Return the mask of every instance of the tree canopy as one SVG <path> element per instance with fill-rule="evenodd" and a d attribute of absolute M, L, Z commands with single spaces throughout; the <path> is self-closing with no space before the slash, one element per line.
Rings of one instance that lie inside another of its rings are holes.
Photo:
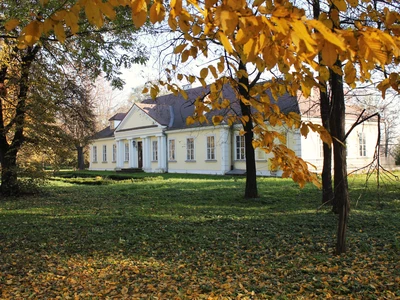
<path fill-rule="evenodd" d="M 40 4 L 23 0 L 19 1 L 1 1 L 0 30 L 0 162 L 2 167 L 1 194 L 18 193 L 18 167 L 16 162 L 18 153 L 25 142 L 37 142 L 58 137 L 53 128 L 61 113 L 68 109 L 83 112 L 81 104 L 77 105 L 76 97 L 68 97 L 67 87 L 72 85 L 81 86 L 83 74 L 93 80 L 101 73 L 116 87 L 122 87 L 123 83 L 118 70 L 122 67 L 129 67 L 134 63 L 144 63 L 147 58 L 144 46 L 137 42 L 136 35 L 138 29 L 133 26 L 128 11 L 123 8 L 118 8 L 118 14 L 114 15 L 113 20 L 107 19 L 102 24 L 102 28 L 98 28 L 77 14 L 80 10 L 75 10 L 71 5 L 72 1 L 64 1 L 62 5 L 70 7 L 71 11 L 67 13 L 61 11 L 59 1 L 40 1 Z M 62 20 L 71 26 L 67 28 L 56 20 Z"/>

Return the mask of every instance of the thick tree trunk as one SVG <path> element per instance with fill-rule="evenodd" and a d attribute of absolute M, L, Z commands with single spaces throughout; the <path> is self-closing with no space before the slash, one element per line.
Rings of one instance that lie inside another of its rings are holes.
<path fill-rule="evenodd" d="M 15 116 L 7 125 L 5 122 L 2 109 L 0 112 L 0 158 L 2 166 L 1 179 L 1 188 L 0 188 L 2 195 L 9 195 L 18 194 L 19 191 L 17 179 L 18 175 L 16 162 L 17 154 L 21 147 L 24 139 L 25 118 L 26 112 L 26 104 L 29 87 L 29 76 L 32 63 L 35 59 L 36 55 L 40 49 L 40 45 L 33 47 L 29 47 L 21 54 L 21 65 L 20 76 L 18 84 L 19 91 L 17 97 L 17 104 L 15 110 Z M 10 134 L 12 130 L 13 136 L 12 141 L 8 143 L 8 137 Z M 0 84 L 2 79 L 0 75 Z"/>
<path fill-rule="evenodd" d="M 78 145 L 77 147 L 76 145 L 77 153 L 77 158 L 78 170 L 84 170 L 85 168 L 84 155 L 83 150 L 84 150 L 82 146 Z"/>
<path fill-rule="evenodd" d="M 251 106 L 247 105 L 240 101 L 241 112 L 243 117 L 248 117 L 248 122 L 243 123 L 243 128 L 245 132 L 245 147 L 246 169 L 246 179 L 245 198 L 258 198 L 258 193 L 256 171 L 255 153 L 252 142 L 254 137 L 253 128 L 253 124 L 251 118 Z M 239 95 L 247 99 L 250 99 L 249 92 L 250 86 L 248 78 L 243 76 L 239 80 Z M 239 65 L 239 69 L 247 71 L 244 63 L 240 61 Z"/>
<path fill-rule="evenodd" d="M 332 204 L 332 200 L 334 196 L 332 186 L 332 150 L 329 144 L 323 143 L 323 158 L 322 181 L 322 204 Z M 331 108 L 329 99 L 326 91 L 320 91 L 320 102 L 321 116 L 322 124 L 328 132 L 331 132 L 330 127 L 330 112 Z M 324 88 L 326 89 L 326 83 Z"/>
<path fill-rule="evenodd" d="M 8 196 L 15 195 L 19 194 L 19 187 L 17 178 L 17 174 L 16 155 L 13 153 L 6 153 L 3 157 L 3 154 L 0 161 L 1 163 L 1 183 L 0 192 L 2 196 Z"/>
<path fill-rule="evenodd" d="M 245 198 L 258 198 L 258 193 L 256 173 L 255 152 L 252 144 L 253 136 L 253 126 L 251 120 L 244 125 L 244 130 L 246 131 L 245 135 L 245 145 L 246 167 L 246 179 Z"/>
<path fill-rule="evenodd" d="M 348 217 L 350 208 L 348 190 L 346 153 L 345 144 L 345 107 L 343 85 L 342 76 L 331 71 L 332 103 L 331 132 L 334 139 L 334 192 L 333 211 L 339 215 L 336 249 L 336 254 L 341 254 L 346 252 L 346 233 Z M 340 66 L 340 62 L 338 62 L 336 66 Z"/>

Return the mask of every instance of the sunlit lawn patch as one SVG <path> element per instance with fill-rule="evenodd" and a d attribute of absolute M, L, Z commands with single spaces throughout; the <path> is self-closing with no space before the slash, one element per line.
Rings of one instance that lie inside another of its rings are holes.
<path fill-rule="evenodd" d="M 156 297 L 163 299 L 221 298 L 311 298 L 342 297 L 373 298 L 380 297 L 393 298 L 400 297 L 400 235 L 399 231 L 400 203 L 399 183 L 390 183 L 378 193 L 371 185 L 364 191 L 362 178 L 351 180 L 351 196 L 353 208 L 349 224 L 349 253 L 342 257 L 333 257 L 336 217 L 325 207 L 320 208 L 320 192 L 309 185 L 301 191 L 291 180 L 259 178 L 260 199 L 243 200 L 244 179 L 226 177 L 161 175 L 149 180 L 115 181 L 107 185 L 90 186 L 54 181 L 46 188 L 43 195 L 0 202 L 0 276 L 1 298 L 99 298 L 112 297 L 132 299 L 145 299 Z"/>

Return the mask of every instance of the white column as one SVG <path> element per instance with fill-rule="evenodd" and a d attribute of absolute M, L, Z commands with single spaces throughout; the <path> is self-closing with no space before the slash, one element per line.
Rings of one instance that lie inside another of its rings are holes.
<path fill-rule="evenodd" d="M 222 174 L 224 174 L 230 170 L 231 166 L 231 162 L 230 143 L 231 139 L 229 133 L 229 128 L 222 128 L 220 131 L 220 137 L 219 144 L 221 145 L 220 150 L 221 148 L 221 170 Z"/>
<path fill-rule="evenodd" d="M 116 142 L 117 148 L 117 152 L 116 165 L 117 169 L 119 169 L 123 167 L 124 157 L 124 145 L 123 140 L 117 140 L 117 144 Z"/>
<path fill-rule="evenodd" d="M 148 137 L 142 137 L 143 143 L 143 169 L 146 171 L 150 171 L 151 169 L 151 155 L 150 138 Z"/>
<path fill-rule="evenodd" d="M 134 142 L 134 144 L 135 144 L 132 149 L 133 150 L 132 153 L 131 159 L 132 163 L 132 167 L 134 168 L 138 168 L 138 161 L 137 144 L 138 143 L 134 138 L 132 141 L 132 146 Z"/>
<path fill-rule="evenodd" d="M 167 136 L 165 135 L 164 134 L 161 138 L 162 150 L 162 154 L 161 152 L 163 159 L 163 166 L 164 172 L 167 172 L 167 161 L 168 157 L 167 144 Z"/>
<path fill-rule="evenodd" d="M 158 135 L 157 134 L 158 142 L 157 141 L 158 150 L 157 148 L 158 154 L 158 168 L 160 172 L 165 172 L 166 170 L 166 136 L 162 134 Z"/>
<path fill-rule="evenodd" d="M 136 143 L 133 138 L 130 138 L 129 141 L 129 167 L 132 168 L 136 168 L 137 166 L 137 159 L 136 148 L 136 144 L 134 147 L 133 143 L 135 142 Z"/>

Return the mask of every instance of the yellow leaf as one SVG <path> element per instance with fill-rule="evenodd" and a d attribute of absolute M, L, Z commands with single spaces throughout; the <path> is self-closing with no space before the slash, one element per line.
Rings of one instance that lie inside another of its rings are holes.
<path fill-rule="evenodd" d="M 100 9 L 105 16 L 110 19 L 113 20 L 115 19 L 116 15 L 115 11 L 112 5 L 108 2 L 104 2 L 100 1 L 101 2 L 98 2 Z"/>
<path fill-rule="evenodd" d="M 10 31 L 16 28 L 19 24 L 20 23 L 18 19 L 12 19 L 8 21 L 4 24 L 5 29 L 8 31 Z"/>
<path fill-rule="evenodd" d="M 309 129 L 307 125 L 303 123 L 300 129 L 301 136 L 302 134 L 304 137 L 308 137 L 307 136 L 309 132 Z"/>
<path fill-rule="evenodd" d="M 98 27 L 98 28 L 102 27 L 103 23 L 103 17 L 98 6 L 97 7 L 96 2 L 92 1 L 87 1 L 85 7 L 85 13 L 89 22 L 94 25 Z"/>
<path fill-rule="evenodd" d="M 320 66 L 319 71 L 318 69 L 319 73 L 320 80 L 325 81 L 325 82 L 328 81 L 330 76 L 329 71 L 326 67 L 322 66 Z"/>
<path fill-rule="evenodd" d="M 230 106 L 230 100 L 226 99 L 224 99 L 221 104 L 221 108 L 226 108 Z"/>
<path fill-rule="evenodd" d="M 66 25 L 70 27 L 72 34 L 74 34 L 78 32 L 79 31 L 79 27 L 78 22 L 79 21 L 77 15 L 71 12 L 68 12 L 65 17 L 65 21 Z"/>
<path fill-rule="evenodd" d="M 322 141 L 328 145 L 330 146 L 328 147 L 330 147 L 332 143 L 332 139 L 330 134 L 329 134 L 327 130 L 323 129 L 325 130 L 320 131 L 319 134 L 320 132 L 320 137 Z"/>
<path fill-rule="evenodd" d="M 318 20 L 307 20 L 307 23 L 317 30 L 321 33 L 325 40 L 340 48 L 341 50 L 345 50 L 346 48 L 345 44 L 339 36 L 333 32 L 320 21 Z"/>
<path fill-rule="evenodd" d="M 147 16 L 147 12 L 144 10 L 142 10 L 135 14 L 132 14 L 132 19 L 134 23 L 135 27 L 139 28 L 146 22 Z"/>
<path fill-rule="evenodd" d="M 139 13 L 144 10 L 145 10 L 146 12 L 147 8 L 145 0 L 136 0 L 131 2 L 131 6 L 132 14 L 134 15 Z"/>
<path fill-rule="evenodd" d="M 211 65 L 210 64 L 209 69 L 216 80 L 218 77 L 218 75 L 215 67 Z"/>
<path fill-rule="evenodd" d="M 221 73 L 225 70 L 225 61 L 223 57 L 221 57 L 220 60 L 221 61 L 217 63 L 217 67 L 220 74 Z"/>
<path fill-rule="evenodd" d="M 164 19 L 165 13 L 165 9 L 162 3 L 158 2 L 156 2 L 151 6 L 150 11 L 150 20 L 154 25 L 156 22 L 160 22 Z"/>
<path fill-rule="evenodd" d="M 252 38 L 244 45 L 243 49 L 243 53 L 245 56 L 247 61 L 252 61 L 255 56 L 256 54 L 257 56 L 257 51 L 256 44 L 255 40 Z"/>
<path fill-rule="evenodd" d="M 171 0 L 170 5 L 171 7 L 174 11 L 175 15 L 180 15 L 182 10 L 182 0 Z"/>
<path fill-rule="evenodd" d="M 36 42 L 38 41 L 41 35 L 42 23 L 41 23 L 36 20 L 34 20 L 26 26 L 23 30 L 21 34 L 26 45 L 31 46 Z"/>
<path fill-rule="evenodd" d="M 347 10 L 347 6 L 345 0 L 331 0 L 338 10 L 339 9 L 341 11 L 345 11 Z"/>
<path fill-rule="evenodd" d="M 177 22 L 175 18 L 174 18 L 170 15 L 168 19 L 168 24 L 170 28 L 174 31 L 177 29 Z"/>
<path fill-rule="evenodd" d="M 359 0 L 346 0 L 349 5 L 354 8 L 356 8 L 358 6 L 359 2 Z"/>
<path fill-rule="evenodd" d="M 308 50 L 312 51 L 314 45 L 315 47 L 316 43 L 311 37 L 310 34 L 307 29 L 303 22 L 299 20 L 294 20 L 292 26 L 293 29 L 297 36 L 304 41 Z"/>
<path fill-rule="evenodd" d="M 223 117 L 221 116 L 213 116 L 212 119 L 212 121 L 214 125 L 218 125 L 223 121 Z"/>
<path fill-rule="evenodd" d="M 201 33 L 201 29 L 202 30 L 200 26 L 196 24 L 194 24 L 192 28 L 193 35 L 196 36 Z"/>
<path fill-rule="evenodd" d="M 325 42 L 321 52 L 323 63 L 328 66 L 331 67 L 334 65 L 338 57 L 336 50 L 336 47 L 332 44 L 326 41 Z"/>
<path fill-rule="evenodd" d="M 47 5 L 49 1 L 50 0 L 40 0 L 40 4 L 43 6 Z"/>
<path fill-rule="evenodd" d="M 158 90 L 154 87 L 151 87 L 150 91 L 150 95 L 152 99 L 155 99 L 156 98 L 158 94 Z"/>
<path fill-rule="evenodd" d="M 149 92 L 149 90 L 146 86 L 142 91 L 142 94 L 145 94 Z"/>
<path fill-rule="evenodd" d="M 58 10 L 60 11 L 56 11 L 51 17 L 51 19 L 55 20 L 56 21 L 60 21 L 64 20 L 65 16 L 67 12 L 66 10 Z"/>
<path fill-rule="evenodd" d="M 187 45 L 186 43 L 184 44 L 178 45 L 178 46 L 174 48 L 173 53 L 176 54 L 180 53 L 184 50 Z"/>
<path fill-rule="evenodd" d="M 251 36 L 248 34 L 246 34 L 245 30 L 241 28 L 237 31 L 237 33 L 235 37 L 235 42 L 239 44 L 244 44 L 248 41 Z"/>
<path fill-rule="evenodd" d="M 187 117 L 186 121 L 186 125 L 190 126 L 191 125 L 195 123 L 195 121 L 193 117 L 192 116 L 188 116 L 190 117 Z"/>
<path fill-rule="evenodd" d="M 235 30 L 238 24 L 239 20 L 238 16 L 236 12 L 226 10 L 222 10 L 220 14 L 220 15 L 221 28 L 223 31 L 227 36 L 232 34 Z"/>
<path fill-rule="evenodd" d="M 180 92 L 182 96 L 185 100 L 188 100 L 188 96 L 185 90 L 180 90 Z"/>
<path fill-rule="evenodd" d="M 218 32 L 217 37 L 218 35 L 219 39 L 227 52 L 230 54 L 233 54 L 233 49 L 231 44 L 227 36 L 222 32 Z"/>
<path fill-rule="evenodd" d="M 58 40 L 63 44 L 66 38 L 66 37 L 63 25 L 61 22 L 57 22 L 54 26 L 54 32 Z"/>
<path fill-rule="evenodd" d="M 49 18 L 50 19 L 46 19 L 43 23 L 43 33 L 46 34 L 47 34 L 54 29 L 54 26 L 56 22 L 53 20 Z"/>
<path fill-rule="evenodd" d="M 200 78 L 205 79 L 208 75 L 208 68 L 203 68 L 200 72 Z"/>
<path fill-rule="evenodd" d="M 348 61 L 345 66 L 344 69 L 345 75 L 345 79 L 346 83 L 350 85 L 354 83 L 355 83 L 356 79 L 356 70 L 352 62 L 350 61 Z"/>

